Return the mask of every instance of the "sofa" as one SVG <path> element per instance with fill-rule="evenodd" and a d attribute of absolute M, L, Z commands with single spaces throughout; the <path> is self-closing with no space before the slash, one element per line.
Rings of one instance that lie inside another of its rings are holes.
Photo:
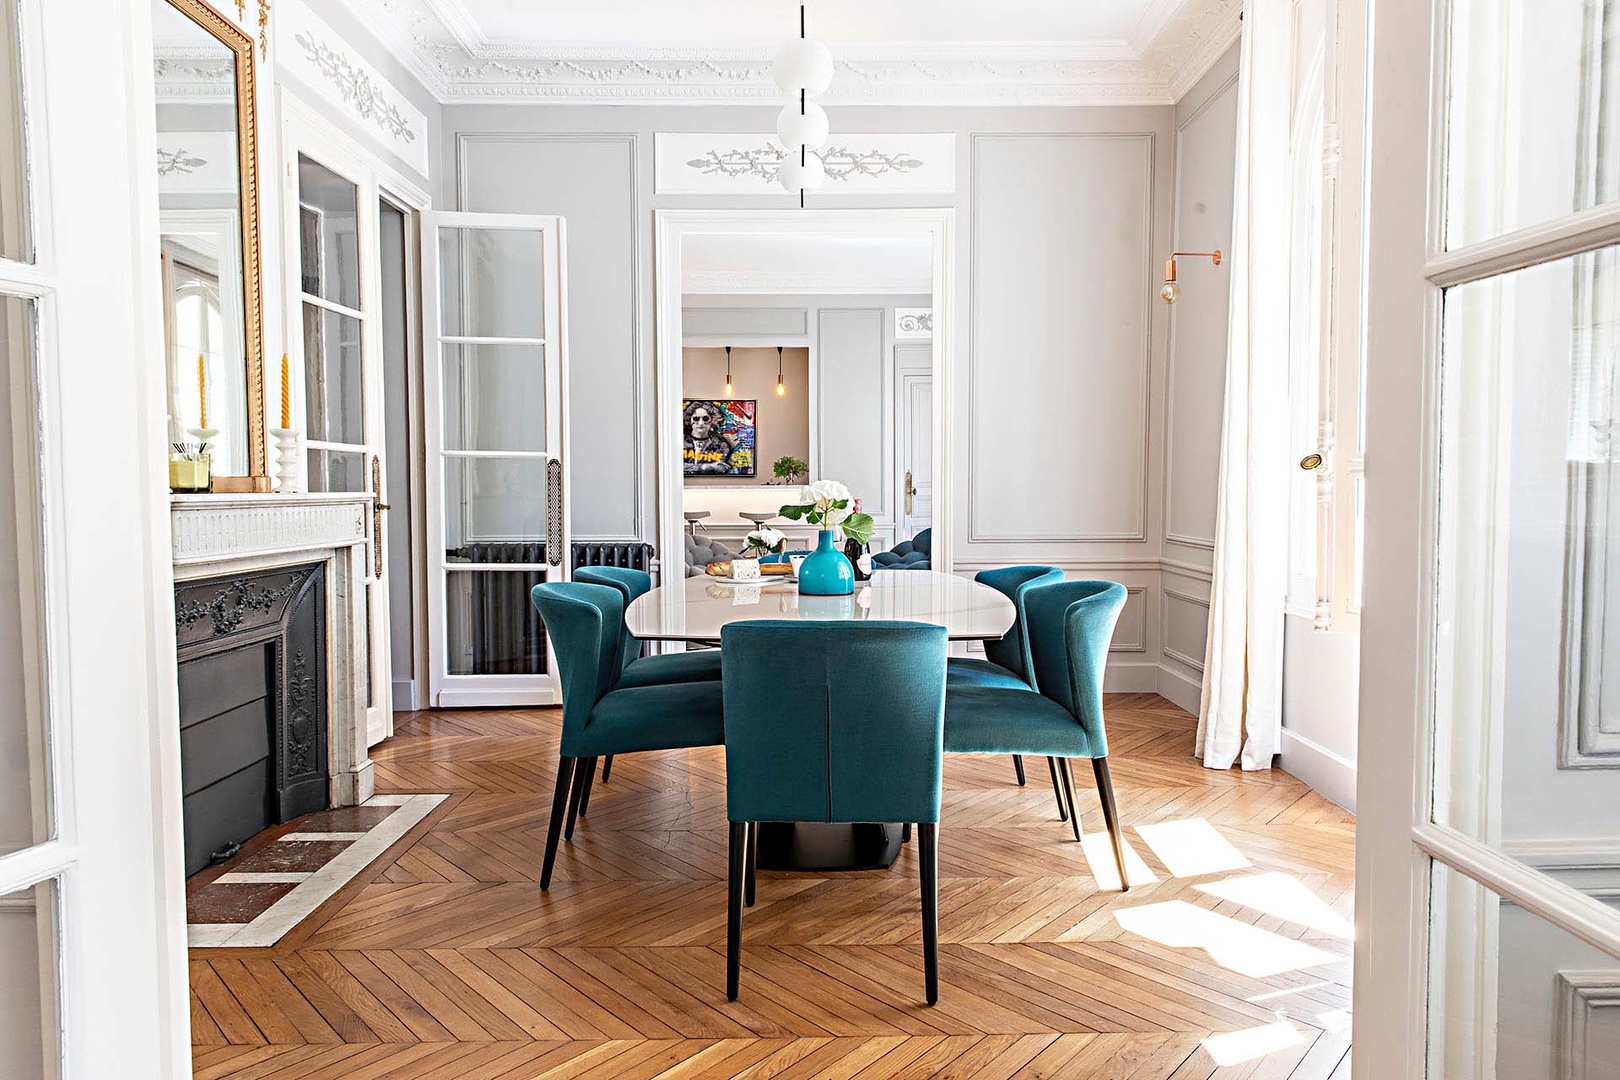
<path fill-rule="evenodd" d="M 911 540 L 901 542 L 888 551 L 875 553 L 871 557 L 873 570 L 930 570 L 931 538 L 931 529 L 923 529 Z"/>

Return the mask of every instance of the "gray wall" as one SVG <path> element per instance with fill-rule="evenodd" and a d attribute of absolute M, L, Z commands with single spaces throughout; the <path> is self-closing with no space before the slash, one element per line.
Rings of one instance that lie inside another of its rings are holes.
<path fill-rule="evenodd" d="M 1076 576 L 1113 576 L 1131 590 L 1110 670 L 1111 687 L 1152 691 L 1160 683 L 1161 559 L 1165 549 L 1164 460 L 1169 313 L 1154 297 L 1171 236 L 1177 110 L 1169 107 L 1002 109 L 840 107 L 832 112 L 838 132 L 950 132 L 956 135 L 956 192 L 942 196 L 812 196 L 813 206 L 949 206 L 957 211 L 955 442 L 956 558 L 960 571 L 1024 560 L 1055 563 Z M 576 537 L 655 540 L 652 302 L 652 211 L 660 207 L 776 206 L 770 197 L 656 196 L 652 184 L 656 131 L 768 132 L 773 128 L 775 108 L 493 105 L 445 106 L 439 206 L 474 211 L 559 213 L 568 221 L 573 481 Z"/>
<path fill-rule="evenodd" d="M 1191 711 L 1197 711 L 1206 642 L 1227 348 L 1230 262 L 1216 268 L 1207 259 L 1181 259 L 1177 277 L 1183 287 L 1181 300 L 1169 307 L 1170 339 L 1166 402 L 1163 546 L 1165 560 L 1161 608 L 1163 672 L 1161 691 Z M 1175 107 L 1175 250 L 1231 252 L 1240 49 L 1235 44 Z"/>

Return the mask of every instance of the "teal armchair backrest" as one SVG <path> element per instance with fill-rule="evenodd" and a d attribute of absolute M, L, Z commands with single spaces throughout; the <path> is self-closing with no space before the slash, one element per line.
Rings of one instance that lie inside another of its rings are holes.
<path fill-rule="evenodd" d="M 1093 745 L 1093 756 L 1106 755 L 1106 738 L 1103 721 L 1102 686 L 1110 640 L 1127 595 L 1124 585 L 1107 581 L 1085 580 L 1054 583 L 1030 588 L 1023 596 L 1033 665 L 1040 693 L 1064 706 L 1082 726 Z"/>
<path fill-rule="evenodd" d="M 1024 595 L 1032 587 L 1063 581 L 1063 571 L 1057 567 L 1034 565 L 1026 565 L 984 570 L 975 575 L 975 580 L 997 590 L 1013 602 L 1017 613 L 1014 624 L 1002 638 L 984 643 L 984 650 L 987 659 L 1023 678 L 1035 688 L 1039 685 L 1030 662 L 1027 621 L 1024 616 Z"/>
<path fill-rule="evenodd" d="M 574 581 L 616 588 L 621 594 L 625 610 L 636 599 L 651 590 L 652 584 L 651 576 L 643 571 L 630 568 L 603 566 L 585 566 L 574 569 L 573 576 Z M 628 626 L 622 628 L 622 657 L 621 670 L 641 654 L 641 642 L 630 634 Z"/>
<path fill-rule="evenodd" d="M 803 622 L 763 620 L 728 624 L 722 630 L 728 816 L 731 821 L 938 822 L 940 805 L 947 638 L 945 627 L 907 622 Z"/>
<path fill-rule="evenodd" d="M 536 584 L 531 590 L 531 600 L 544 622 L 558 661 L 563 692 L 563 727 L 560 752 L 565 756 L 579 756 L 575 747 L 598 701 L 607 694 L 620 677 L 622 652 L 621 635 L 624 605 L 621 593 L 616 588 L 577 581 Z"/>

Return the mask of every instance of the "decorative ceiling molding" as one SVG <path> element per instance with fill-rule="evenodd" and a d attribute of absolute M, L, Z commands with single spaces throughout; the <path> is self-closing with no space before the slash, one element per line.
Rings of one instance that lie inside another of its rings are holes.
<path fill-rule="evenodd" d="M 902 275 L 864 274 L 834 271 L 719 270 L 715 271 L 688 271 L 682 274 L 682 290 L 684 294 L 862 295 L 885 294 L 917 295 L 930 293 L 932 286 L 931 278 Z"/>
<path fill-rule="evenodd" d="M 159 103 L 235 103 L 235 77 L 234 56 L 228 53 L 221 57 L 221 48 L 184 44 L 155 43 L 153 69 L 155 81 L 156 98 Z"/>
<path fill-rule="evenodd" d="M 1126 41 L 1047 43 L 839 43 L 834 46 L 837 74 L 826 103 L 876 105 L 1164 105 L 1182 96 L 1238 36 L 1242 0 L 1155 0 Z M 770 45 L 712 47 L 503 42 L 488 39 L 461 0 L 343 0 L 443 103 L 481 103 L 500 98 L 582 104 L 775 104 L 781 96 L 770 76 Z"/>

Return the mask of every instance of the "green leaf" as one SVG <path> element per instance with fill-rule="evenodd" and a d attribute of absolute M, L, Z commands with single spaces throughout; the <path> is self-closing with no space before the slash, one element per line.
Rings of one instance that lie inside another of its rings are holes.
<path fill-rule="evenodd" d="M 873 533 L 874 521 L 871 515 L 864 513 L 857 513 L 849 516 L 841 525 L 845 535 L 863 545 L 869 542 Z"/>
<path fill-rule="evenodd" d="M 811 509 L 811 507 L 800 505 L 785 505 L 779 508 L 779 514 L 791 520 L 802 520 Z"/>

